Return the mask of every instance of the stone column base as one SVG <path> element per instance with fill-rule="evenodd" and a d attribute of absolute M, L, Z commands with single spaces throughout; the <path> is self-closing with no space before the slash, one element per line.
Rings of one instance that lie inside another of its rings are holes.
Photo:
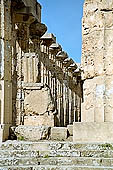
<path fill-rule="evenodd" d="M 0 142 L 2 142 L 8 139 L 9 137 L 9 127 L 12 125 L 8 124 L 2 124 L 4 125 L 0 124 Z"/>
<path fill-rule="evenodd" d="M 113 142 L 113 122 L 80 122 L 78 123 L 74 122 L 73 125 L 73 142 Z"/>

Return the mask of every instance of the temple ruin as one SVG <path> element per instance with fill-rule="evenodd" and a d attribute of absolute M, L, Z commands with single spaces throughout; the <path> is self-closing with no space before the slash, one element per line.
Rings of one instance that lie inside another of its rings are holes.
<path fill-rule="evenodd" d="M 113 94 L 113 56 L 113 38 L 112 34 L 113 30 L 113 0 L 85 0 L 83 9 L 82 30 L 82 59 L 81 64 L 74 62 L 62 48 L 58 42 L 54 34 L 47 32 L 47 26 L 41 22 L 41 5 L 35 0 L 0 0 L 0 169 L 3 170 L 86 170 L 113 170 Z"/>
<path fill-rule="evenodd" d="M 113 141 L 113 136 L 112 127 L 113 117 L 112 113 L 113 109 L 113 90 L 112 86 L 113 82 L 113 69 L 112 65 L 113 39 L 112 35 L 113 29 L 113 0 L 85 0 L 84 5 L 84 10 L 82 24 L 82 36 L 83 40 L 82 47 L 82 62 L 81 64 L 74 62 L 62 48 L 53 33 L 48 33 L 46 25 L 41 22 L 41 5 L 35 0 L 1 0 L 0 3 L 0 82 L 0 141 L 8 140 L 13 134 L 16 135 L 20 133 L 27 140 L 49 139 L 49 133 L 51 133 L 51 139 L 65 140 L 68 136 L 73 136 L 71 141 L 76 142 L 90 142 Z"/>
<path fill-rule="evenodd" d="M 82 96 L 81 75 L 80 64 L 75 63 L 62 48 L 60 44 L 57 43 L 56 38 L 52 33 L 47 33 L 47 27 L 41 21 L 41 5 L 35 0 L 16 0 L 12 1 L 8 0 L 1 0 L 0 5 L 1 12 L 0 13 L 1 20 L 0 35 L 1 35 L 0 42 L 1 49 L 0 51 L 1 55 L 0 66 L 0 83 L 1 91 L 0 95 L 1 99 L 0 106 L 1 109 L 0 114 L 0 135 L 1 141 L 8 139 L 9 135 L 9 126 L 18 126 L 20 125 L 25 127 L 34 126 L 66 127 L 67 125 L 71 125 L 75 122 L 79 122 L 81 119 L 81 100 Z"/>

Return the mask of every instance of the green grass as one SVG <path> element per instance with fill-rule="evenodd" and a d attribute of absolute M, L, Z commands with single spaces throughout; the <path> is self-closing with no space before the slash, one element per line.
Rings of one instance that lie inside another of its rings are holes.
<path fill-rule="evenodd" d="M 106 144 L 99 145 L 104 149 L 109 149 L 113 150 L 113 146 L 110 144 L 108 143 L 104 143 Z"/>
<path fill-rule="evenodd" d="M 44 158 L 49 158 L 49 155 L 44 155 Z"/>
<path fill-rule="evenodd" d="M 24 136 L 18 136 L 18 140 L 24 141 L 24 139 L 25 141 Z"/>

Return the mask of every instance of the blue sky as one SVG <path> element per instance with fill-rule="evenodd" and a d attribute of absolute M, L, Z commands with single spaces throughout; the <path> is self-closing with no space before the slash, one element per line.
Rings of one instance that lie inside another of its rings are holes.
<path fill-rule="evenodd" d="M 69 56 L 70 57 L 74 59 L 74 61 L 79 62 L 80 62 L 81 58 L 81 43 L 82 39 L 81 26 L 82 22 L 83 4 L 84 0 L 38 0 L 38 1 L 42 6 L 42 22 L 46 24 L 48 28 L 48 32 L 52 33 L 56 36 L 57 40 L 58 43 L 62 46 L 63 50 L 67 52 Z"/>

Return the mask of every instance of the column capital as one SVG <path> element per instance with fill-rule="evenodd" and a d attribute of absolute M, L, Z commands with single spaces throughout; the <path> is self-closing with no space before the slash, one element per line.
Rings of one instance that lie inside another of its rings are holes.
<path fill-rule="evenodd" d="M 62 50 L 58 52 L 56 56 L 57 59 L 63 62 L 67 57 L 68 59 L 68 55 L 64 50 L 63 52 Z"/>
<path fill-rule="evenodd" d="M 30 36 L 33 37 L 37 36 L 42 37 L 43 33 L 44 35 L 45 33 L 47 30 L 47 29 L 46 25 L 41 23 L 36 20 L 36 22 L 35 20 L 32 24 L 31 23 L 29 28 L 30 32 Z"/>
<path fill-rule="evenodd" d="M 51 33 L 45 33 L 41 38 L 41 42 L 42 40 L 41 45 L 44 45 L 48 47 L 52 45 L 51 44 L 56 42 L 56 37 Z"/>
<path fill-rule="evenodd" d="M 53 43 L 49 48 L 49 49 L 52 55 L 53 53 L 55 56 L 58 52 L 62 50 L 62 49 L 61 45 L 57 43 Z"/>
<path fill-rule="evenodd" d="M 66 58 L 63 62 L 63 66 L 65 67 L 69 67 L 70 65 L 74 63 L 74 61 L 70 58 Z"/>
<path fill-rule="evenodd" d="M 32 1 L 32 4 L 30 0 L 14 0 L 16 1 L 12 1 L 12 10 L 15 14 L 15 20 L 13 21 L 18 22 L 25 22 L 23 23 L 28 22 L 32 22 L 36 20 L 38 20 L 38 22 L 41 22 L 41 6 L 36 0 Z"/>
<path fill-rule="evenodd" d="M 72 72 L 77 69 L 77 67 L 76 63 L 74 63 L 72 64 L 68 67 L 68 69 L 71 73 Z"/>

